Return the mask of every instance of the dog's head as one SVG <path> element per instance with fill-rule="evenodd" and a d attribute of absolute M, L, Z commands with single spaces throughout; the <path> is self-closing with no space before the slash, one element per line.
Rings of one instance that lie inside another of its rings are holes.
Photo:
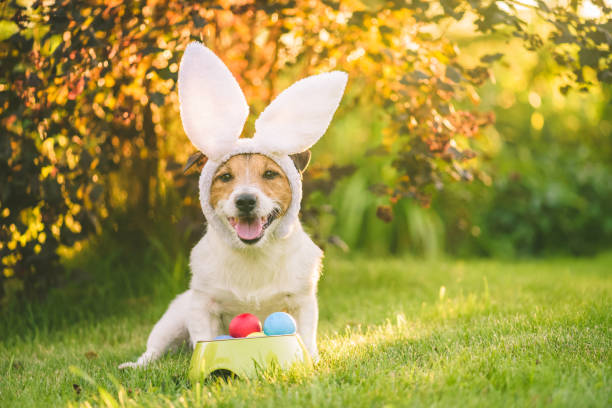
<path fill-rule="evenodd" d="M 199 43 L 192 43 L 187 48 L 181 61 L 178 84 L 181 115 L 184 129 L 192 142 L 207 158 L 200 179 L 200 201 L 209 225 L 237 247 L 259 246 L 273 237 L 282 238 L 288 235 L 297 221 L 301 197 L 301 174 L 310 156 L 308 150 L 325 132 L 341 99 L 347 80 L 347 74 L 338 71 L 312 76 L 297 82 L 276 97 L 255 122 L 255 135 L 251 138 L 239 138 L 248 115 L 248 106 L 238 84 L 222 61 L 211 51 Z"/>
<path fill-rule="evenodd" d="M 210 190 L 210 204 L 217 215 L 242 243 L 249 245 L 264 244 L 267 240 L 268 236 L 273 234 L 276 227 L 289 208 L 292 201 L 292 193 L 289 181 L 283 169 L 266 155 L 245 153 L 233 156 L 219 167 L 214 174 Z M 304 156 L 310 157 L 310 151 L 292 157 L 298 171 L 302 172 L 308 163 Z"/>

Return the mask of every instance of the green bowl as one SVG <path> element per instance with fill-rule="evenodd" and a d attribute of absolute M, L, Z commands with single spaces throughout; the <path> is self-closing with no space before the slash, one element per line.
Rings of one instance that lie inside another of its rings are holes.
<path fill-rule="evenodd" d="M 190 382 L 195 383 L 205 379 L 212 374 L 231 374 L 241 377 L 255 377 L 258 371 L 264 370 L 275 364 L 286 370 L 297 363 L 312 368 L 312 361 L 299 335 L 293 334 L 289 335 L 269 336 L 203 341 L 197 343 L 192 356 L 189 374 Z"/>

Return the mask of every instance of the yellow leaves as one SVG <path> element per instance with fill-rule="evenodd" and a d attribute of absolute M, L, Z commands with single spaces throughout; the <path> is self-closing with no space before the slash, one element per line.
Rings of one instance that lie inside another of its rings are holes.
<path fill-rule="evenodd" d="M 540 108 L 541 104 L 541 98 L 539 94 L 534 91 L 530 91 L 528 95 L 528 101 L 531 106 L 536 109 Z"/>
<path fill-rule="evenodd" d="M 530 122 L 534 130 L 538 131 L 542 129 L 544 124 L 544 119 L 543 115 L 539 112 L 534 112 L 531 116 Z"/>
<path fill-rule="evenodd" d="M 59 34 L 55 34 L 57 35 L 50 36 L 45 42 L 41 48 L 41 51 L 43 54 L 48 56 L 52 54 L 59 45 L 61 44 L 62 40 L 61 36 Z M 60 78 L 56 78 L 55 83 L 61 82 L 63 80 Z"/>
<path fill-rule="evenodd" d="M 105 95 L 102 93 L 97 93 L 94 98 L 94 103 L 100 104 L 101 105 L 104 103 L 105 99 Z"/>
<path fill-rule="evenodd" d="M 31 8 L 35 1 L 36 0 L 17 0 L 16 3 L 20 6 L 24 8 Z"/>
<path fill-rule="evenodd" d="M 398 132 L 397 132 L 393 129 L 389 128 L 385 128 L 382 132 L 383 137 L 382 140 L 382 145 L 386 147 L 390 147 L 398 138 Z"/>
<path fill-rule="evenodd" d="M 347 61 L 350 62 L 355 61 L 364 56 L 365 55 L 365 51 L 363 47 L 358 47 L 358 48 L 351 52 L 347 57 Z"/>
<path fill-rule="evenodd" d="M 52 97 L 59 106 L 64 105 L 68 100 L 69 89 L 65 86 L 59 86 L 56 90 L 54 98 L 53 95 Z M 52 92 L 48 92 L 51 94 L 52 95 Z"/>
<path fill-rule="evenodd" d="M 12 278 L 10 277 L 14 276 L 14 270 L 11 268 L 3 268 L 3 273 L 6 278 Z"/>
<path fill-rule="evenodd" d="M 9 38 L 20 30 L 17 24 L 11 21 L 5 20 L 0 20 L 0 41 L 3 41 Z"/>
<path fill-rule="evenodd" d="M 466 91 L 468 96 L 470 100 L 473 104 L 478 106 L 480 103 L 480 97 L 474 87 L 470 85 L 466 85 Z"/>
<path fill-rule="evenodd" d="M 104 80 L 104 85 L 108 88 L 112 88 L 115 84 L 115 79 L 113 74 L 111 73 L 109 73 L 104 77 L 103 82 Z"/>
<path fill-rule="evenodd" d="M 17 239 L 20 245 L 20 246 L 25 247 L 28 241 L 28 237 L 25 235 L 20 235 Z"/>
<path fill-rule="evenodd" d="M 78 162 L 78 156 L 74 153 L 73 149 L 69 148 L 66 152 L 65 156 L 69 169 L 73 169 L 77 166 Z"/>
<path fill-rule="evenodd" d="M 584 78 L 587 83 L 597 83 L 598 81 L 598 74 L 596 70 L 589 66 L 586 66 L 582 67 L 582 73 Z"/>
<path fill-rule="evenodd" d="M 418 126 L 418 122 L 415 117 L 411 115 L 410 118 L 409 123 L 409 127 L 410 129 L 414 129 Z"/>
<path fill-rule="evenodd" d="M 64 219 L 64 223 L 71 231 L 76 233 L 80 233 L 82 229 L 82 227 L 80 223 L 74 219 L 71 213 L 69 213 L 65 215 Z"/>
<path fill-rule="evenodd" d="M 57 138 L 57 143 L 58 141 L 59 146 L 64 147 L 66 147 L 68 143 L 68 139 L 67 137 L 63 135 L 59 135 Z"/>
<path fill-rule="evenodd" d="M 448 119 L 444 118 L 443 120 L 442 118 L 442 123 L 446 128 L 452 132 L 455 132 L 456 130 L 456 129 Z"/>
<path fill-rule="evenodd" d="M 87 30 L 90 26 L 91 24 L 94 20 L 94 16 L 88 16 L 85 21 L 82 23 L 81 30 Z"/>
<path fill-rule="evenodd" d="M 163 57 L 162 55 L 158 55 L 158 57 L 154 59 L 152 63 L 153 67 L 154 67 L 159 70 L 166 68 L 168 65 L 168 59 Z"/>
<path fill-rule="evenodd" d="M 10 233 L 8 241 L 6 245 L 9 250 L 14 251 L 16 250 L 18 245 L 24 248 L 30 241 L 37 241 L 43 243 L 46 238 L 43 231 L 44 227 L 40 210 L 40 207 L 23 209 L 19 214 L 19 217 L 22 224 L 27 226 L 26 230 L 22 232 L 18 230 L 15 224 L 10 224 L 9 229 Z M 20 259 L 21 255 L 19 252 L 15 252 L 3 258 L 3 263 L 6 265 L 15 265 Z M 11 213 L 3 210 L 3 215 Z M 40 237 L 42 234 L 42 242 Z"/>

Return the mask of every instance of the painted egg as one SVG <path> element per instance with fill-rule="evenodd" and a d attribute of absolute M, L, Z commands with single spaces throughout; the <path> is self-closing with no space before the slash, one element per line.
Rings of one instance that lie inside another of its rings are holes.
<path fill-rule="evenodd" d="M 245 337 L 254 332 L 260 332 L 262 329 L 261 323 L 257 317 L 253 315 L 248 313 L 244 313 L 237 316 L 232 319 L 229 325 L 229 333 L 231 337 L 238 338 Z"/>
<path fill-rule="evenodd" d="M 233 337 L 229 335 L 220 335 L 216 337 L 215 336 L 214 340 L 222 340 L 233 339 Z"/>
<path fill-rule="evenodd" d="M 264 323 L 264 333 L 271 336 L 274 335 L 283 335 L 294 334 L 296 331 L 296 323 L 292 316 L 286 313 L 282 312 L 276 312 L 269 315 L 266 319 Z"/>

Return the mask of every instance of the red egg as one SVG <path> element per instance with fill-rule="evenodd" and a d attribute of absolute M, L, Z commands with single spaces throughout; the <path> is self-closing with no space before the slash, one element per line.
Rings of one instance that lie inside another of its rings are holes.
<path fill-rule="evenodd" d="M 253 315 L 248 313 L 244 313 L 234 317 L 230 323 L 229 328 L 229 333 L 231 336 L 236 338 L 245 337 L 254 332 L 258 332 L 262 331 L 262 327 L 261 323 L 257 317 Z"/>

